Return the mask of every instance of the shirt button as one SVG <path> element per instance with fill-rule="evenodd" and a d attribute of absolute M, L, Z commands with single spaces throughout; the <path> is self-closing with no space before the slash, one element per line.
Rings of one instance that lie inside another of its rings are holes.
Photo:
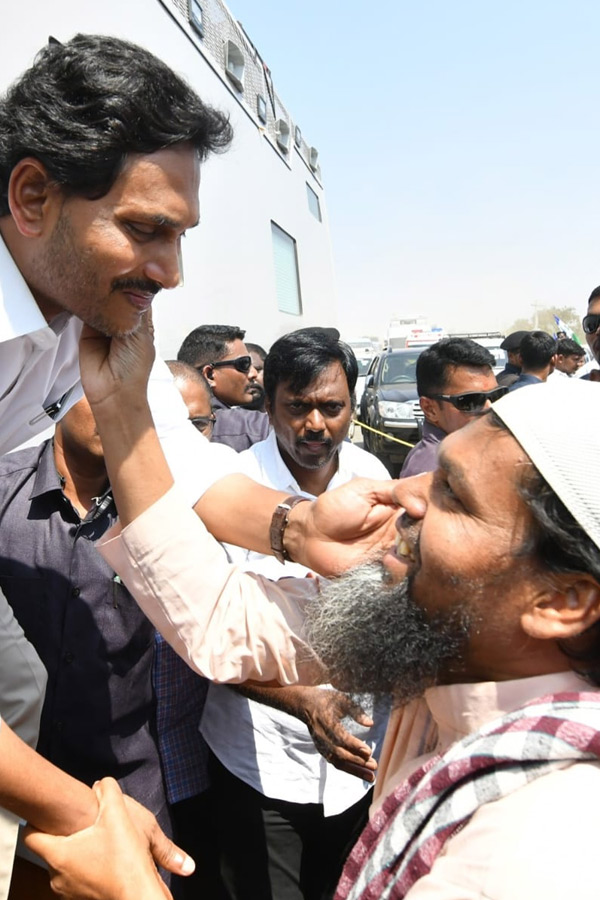
<path fill-rule="evenodd" d="M 80 593 L 80 589 L 77 587 L 76 587 L 72 589 L 71 594 L 74 597 L 79 597 Z"/>
<path fill-rule="evenodd" d="M 67 665 L 68 664 L 72 663 L 74 659 L 74 656 L 72 652 L 68 651 L 64 653 L 64 661 Z"/>

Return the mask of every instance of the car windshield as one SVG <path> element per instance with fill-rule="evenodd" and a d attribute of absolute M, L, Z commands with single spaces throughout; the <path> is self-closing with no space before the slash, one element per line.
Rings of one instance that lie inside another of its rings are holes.
<path fill-rule="evenodd" d="M 413 353 L 409 353 L 396 355 L 391 355 L 384 359 L 382 367 L 381 384 L 416 383 L 416 363 L 421 351 L 419 350 Z"/>
<path fill-rule="evenodd" d="M 358 375 L 361 376 L 366 375 L 369 368 L 372 360 L 368 359 L 365 360 L 357 359 L 358 369 Z"/>

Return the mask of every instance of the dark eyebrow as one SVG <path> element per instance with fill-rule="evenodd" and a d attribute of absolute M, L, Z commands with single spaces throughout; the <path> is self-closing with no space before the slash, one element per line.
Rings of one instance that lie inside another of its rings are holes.
<path fill-rule="evenodd" d="M 140 212 L 136 218 L 141 222 L 143 221 L 150 224 L 154 224 L 160 227 L 166 227 L 175 230 L 181 230 L 181 222 L 172 219 L 163 215 L 157 214 L 151 214 Z M 193 228 L 197 226 L 200 220 L 198 219 L 188 228 Z"/>

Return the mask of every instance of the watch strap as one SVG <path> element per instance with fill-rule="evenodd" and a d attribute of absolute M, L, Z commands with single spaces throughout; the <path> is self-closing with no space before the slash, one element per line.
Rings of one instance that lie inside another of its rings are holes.
<path fill-rule="evenodd" d="M 277 505 L 272 516 L 270 528 L 270 544 L 272 552 L 276 559 L 280 562 L 290 561 L 290 557 L 285 548 L 284 543 L 284 534 L 289 521 L 289 514 L 294 507 L 299 503 L 303 501 L 309 501 L 310 498 L 299 495 L 291 495 Z"/>

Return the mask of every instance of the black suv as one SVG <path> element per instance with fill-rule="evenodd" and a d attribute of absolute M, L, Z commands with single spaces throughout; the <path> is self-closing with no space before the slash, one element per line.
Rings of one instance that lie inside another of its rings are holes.
<path fill-rule="evenodd" d="M 361 428 L 365 448 L 374 453 L 387 467 L 393 476 L 398 474 L 402 464 L 411 447 L 390 439 L 396 438 L 413 445 L 420 439 L 423 417 L 419 402 L 416 385 L 416 365 L 418 357 L 424 348 L 418 347 L 385 351 L 373 359 L 367 375 L 364 391 L 360 403 L 360 421 L 384 434 L 377 434 L 365 428 Z"/>

